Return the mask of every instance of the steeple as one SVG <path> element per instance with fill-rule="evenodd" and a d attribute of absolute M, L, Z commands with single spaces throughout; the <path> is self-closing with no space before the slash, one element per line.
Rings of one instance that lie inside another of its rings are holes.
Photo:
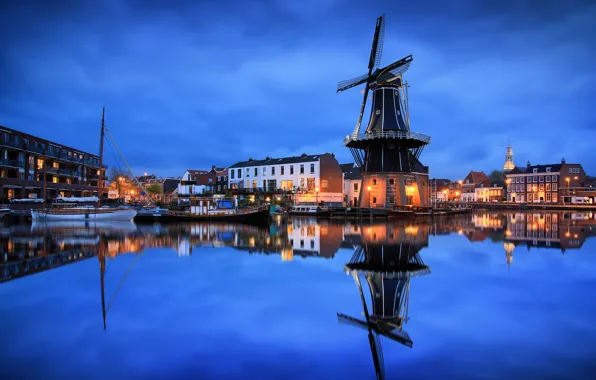
<path fill-rule="evenodd" d="M 510 142 L 507 147 L 505 161 L 505 163 L 503 168 L 504 172 L 508 172 L 514 169 L 515 165 L 513 161 L 513 153 L 511 145 L 510 146 Z"/>

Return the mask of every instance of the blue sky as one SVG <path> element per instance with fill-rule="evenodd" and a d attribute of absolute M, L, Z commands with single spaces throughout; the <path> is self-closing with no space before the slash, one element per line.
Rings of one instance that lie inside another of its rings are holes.
<path fill-rule="evenodd" d="M 434 176 L 461 178 L 471 169 L 488 171 L 502 166 L 507 142 L 511 139 L 517 164 L 558 162 L 562 158 L 583 164 L 588 173 L 596 174 L 596 161 L 592 151 L 596 135 L 596 71 L 592 68 L 596 58 L 596 3 L 588 1 L 500 1 L 457 1 L 377 2 L 330 0 L 284 1 L 94 1 L 57 0 L 53 1 L 19 1 L 1 5 L 0 22 L 0 124 L 90 151 L 97 151 L 102 105 L 107 107 L 107 125 L 134 171 L 179 176 L 186 169 L 228 165 L 250 158 L 308 153 L 334 152 L 341 163 L 352 160 L 348 150 L 342 146 L 342 138 L 353 130 L 362 97 L 358 88 L 336 95 L 336 83 L 365 73 L 376 17 L 385 12 L 387 24 L 382 66 L 412 53 L 414 61 L 408 73 L 412 129 L 433 137 L 421 158 Z M 115 165 L 108 149 L 108 164 Z"/>

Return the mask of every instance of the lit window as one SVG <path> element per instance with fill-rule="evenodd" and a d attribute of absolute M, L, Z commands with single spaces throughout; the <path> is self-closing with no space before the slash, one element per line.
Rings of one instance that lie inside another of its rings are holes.
<path fill-rule="evenodd" d="M 327 189 L 328 187 L 328 181 L 326 180 L 322 180 L 321 182 L 321 186 L 323 189 Z"/>

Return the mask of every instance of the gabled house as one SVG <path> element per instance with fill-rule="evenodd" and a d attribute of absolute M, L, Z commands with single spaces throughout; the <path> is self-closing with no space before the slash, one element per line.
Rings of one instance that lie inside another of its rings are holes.
<path fill-rule="evenodd" d="M 491 182 L 489 177 L 482 171 L 470 171 L 463 181 L 462 186 L 462 200 L 465 202 L 476 202 L 476 186 L 479 186 L 483 183 Z"/>

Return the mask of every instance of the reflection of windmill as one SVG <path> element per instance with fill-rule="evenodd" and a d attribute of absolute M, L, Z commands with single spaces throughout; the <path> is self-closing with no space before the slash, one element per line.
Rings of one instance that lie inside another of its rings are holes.
<path fill-rule="evenodd" d="M 351 260 L 345 267 L 346 272 L 352 275 L 358 287 L 363 308 L 365 320 L 361 320 L 341 313 L 337 314 L 339 322 L 350 324 L 368 330 L 368 336 L 375 369 L 378 379 L 385 379 L 382 348 L 379 339 L 381 335 L 411 348 L 413 343 L 407 332 L 403 330 L 403 324 L 409 322 L 408 305 L 411 277 L 430 273 L 429 269 L 422 261 L 418 253 L 425 245 L 412 242 L 401 242 L 397 244 L 383 244 L 369 245 L 365 243 L 356 250 Z M 372 308 L 370 313 L 360 279 L 361 274 L 365 279 L 369 288 Z"/>
<path fill-rule="evenodd" d="M 344 143 L 350 150 L 357 165 L 362 168 L 362 176 L 363 190 L 360 194 L 359 207 L 370 207 L 370 192 L 375 200 L 374 204 L 381 207 L 411 204 L 424 206 L 428 204 L 427 184 L 428 180 L 428 168 L 421 164 L 419 157 L 423 149 L 430 141 L 430 137 L 417 133 L 410 132 L 410 124 L 407 89 L 408 85 L 403 82 L 402 76 L 409 67 L 412 59 L 410 55 L 379 69 L 384 37 L 384 16 L 380 16 L 377 21 L 368 67 L 368 73 L 354 79 L 338 82 L 337 93 L 365 83 L 364 95 L 358 120 L 352 134 L 345 138 Z M 360 130 L 369 90 L 373 91 L 373 96 L 370 119 L 363 135 Z M 376 189 L 369 188 L 370 174 L 374 175 L 373 185 L 386 186 L 378 194 L 386 194 L 386 199 L 376 199 Z M 363 194 L 366 189 L 369 194 Z"/>

